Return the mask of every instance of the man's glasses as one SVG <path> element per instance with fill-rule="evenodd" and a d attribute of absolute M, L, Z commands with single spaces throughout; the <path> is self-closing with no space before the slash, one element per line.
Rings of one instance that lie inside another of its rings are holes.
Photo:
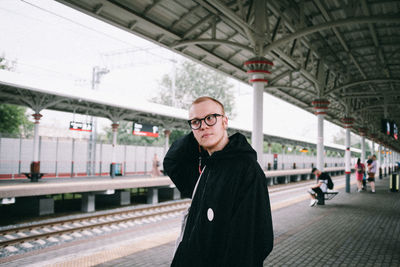
<path fill-rule="evenodd" d="M 202 121 L 204 121 L 206 125 L 211 126 L 215 125 L 217 121 L 217 117 L 222 116 L 224 116 L 220 114 L 216 114 L 210 114 L 205 117 L 201 119 L 196 119 L 188 120 L 189 126 L 190 124 L 191 129 L 196 130 L 200 128 L 202 124 Z"/>

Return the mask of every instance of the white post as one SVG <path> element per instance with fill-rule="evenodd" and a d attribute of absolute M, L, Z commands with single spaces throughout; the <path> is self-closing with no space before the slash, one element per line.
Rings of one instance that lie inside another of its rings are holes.
<path fill-rule="evenodd" d="M 379 175 L 379 179 L 382 179 L 382 155 L 381 157 L 382 153 L 382 147 L 379 143 L 378 148 L 378 165 Z"/>
<path fill-rule="evenodd" d="M 164 130 L 165 138 L 164 151 L 164 155 L 166 154 L 169 148 L 169 143 L 170 135 L 171 131 L 169 130 Z"/>
<path fill-rule="evenodd" d="M 59 139 L 57 136 L 56 142 L 56 146 L 55 161 L 55 176 L 58 177 L 58 155 L 59 143 Z"/>
<path fill-rule="evenodd" d="M 75 152 L 75 140 L 73 137 L 72 142 L 72 148 L 71 163 L 71 177 L 72 177 L 76 176 L 74 174 L 74 168 Z"/>
<path fill-rule="evenodd" d="M 117 133 L 119 125 L 118 123 L 113 123 L 112 126 L 113 135 L 112 148 L 112 154 L 111 177 L 114 178 L 115 176 L 116 158 L 116 153 L 117 137 Z"/>
<path fill-rule="evenodd" d="M 375 155 L 375 143 L 373 140 L 372 142 L 371 155 Z"/>
<path fill-rule="evenodd" d="M 350 133 L 350 129 L 352 126 L 354 119 L 350 117 L 346 117 L 341 120 L 345 123 L 344 128 L 346 129 L 345 148 L 345 168 L 346 184 L 345 188 L 347 193 L 350 193 L 350 185 L 351 165 L 351 152 L 350 150 L 351 146 Z"/>
<path fill-rule="evenodd" d="M 34 125 L 34 131 L 33 156 L 33 162 L 38 162 L 39 160 L 39 121 L 42 116 L 41 114 L 37 113 L 36 113 L 31 116 L 33 116 L 35 120 Z"/>
<path fill-rule="evenodd" d="M 257 160 L 262 167 L 263 144 L 263 100 L 264 82 L 253 82 L 253 116 L 252 139 L 252 145 L 257 153 Z M 259 79 L 264 76 L 255 74 L 251 77 L 254 79 Z"/>
<path fill-rule="evenodd" d="M 350 193 L 350 183 L 351 165 L 351 153 L 350 148 L 351 144 L 350 139 L 350 128 L 347 128 L 346 131 L 346 138 L 345 145 L 346 149 L 345 154 L 345 165 L 346 183 L 346 192 L 349 193 Z"/>
<path fill-rule="evenodd" d="M 253 84 L 253 114 L 252 139 L 252 146 L 255 150 L 257 154 L 257 160 L 262 167 L 263 151 L 263 98 L 264 86 L 268 81 L 264 79 L 265 75 L 269 74 L 271 72 L 267 69 L 274 64 L 263 57 L 257 57 L 249 60 L 244 63 L 245 67 L 250 78 L 249 82 Z M 260 21 L 259 17 L 257 21 L 261 22 Z"/>
<path fill-rule="evenodd" d="M 385 146 L 383 149 L 383 169 L 384 167 L 383 173 L 385 177 L 387 173 L 387 150 Z"/>
<path fill-rule="evenodd" d="M 325 170 L 324 169 L 324 116 L 326 113 L 326 111 L 330 102 L 324 99 L 317 99 L 311 103 L 314 107 L 315 113 L 317 117 L 317 124 L 318 129 L 317 136 L 317 162 L 316 167 L 321 171 Z"/>
<path fill-rule="evenodd" d="M 366 158 L 365 143 L 365 138 L 364 134 L 362 134 L 361 139 L 361 162 L 364 163 Z"/>
<path fill-rule="evenodd" d="M 394 171 L 394 165 L 395 167 L 394 160 L 394 152 L 395 154 L 394 150 L 391 150 L 391 155 L 390 153 L 391 159 L 391 164 L 392 174 Z"/>
<path fill-rule="evenodd" d="M 318 170 L 323 171 L 324 167 L 324 117 L 322 114 L 318 114 L 317 117 L 318 123 L 318 127 L 317 146 L 317 169 L 320 169 Z"/>

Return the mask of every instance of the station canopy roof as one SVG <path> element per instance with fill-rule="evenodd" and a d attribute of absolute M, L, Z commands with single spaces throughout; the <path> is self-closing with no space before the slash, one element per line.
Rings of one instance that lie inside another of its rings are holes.
<path fill-rule="evenodd" d="M 381 130 L 382 119 L 387 119 L 400 125 L 400 1 L 377 0 L 200 0 L 57 0 L 57 1 L 179 53 L 239 80 L 248 83 L 249 77 L 243 63 L 253 58 L 264 58 L 272 62 L 271 73 L 267 75 L 268 85 L 264 88 L 266 92 L 308 111 L 313 112 L 312 102 L 319 98 L 330 102 L 325 118 L 338 125 L 344 126 L 342 119 L 346 117 L 354 118 L 353 131 L 358 134 L 364 133 L 371 139 L 400 150 L 400 142 L 383 134 Z"/>
<path fill-rule="evenodd" d="M 165 129 L 175 129 L 188 130 L 187 117 L 187 110 L 180 109 L 159 104 L 146 102 L 117 95 L 111 95 L 105 92 L 87 90 L 77 87 L 76 88 L 52 81 L 45 82 L 41 79 L 3 70 L 0 70 L 0 103 L 6 103 L 18 105 L 28 106 L 37 113 L 44 109 L 96 116 L 110 119 L 114 123 L 118 123 L 123 120 L 141 123 L 150 123 L 156 126 L 160 126 Z M 312 149 L 316 148 L 315 140 L 311 140 L 287 135 L 289 133 L 284 133 L 278 136 L 267 133 L 264 133 L 264 140 L 269 143 L 275 142 L 286 145 L 306 147 Z M 230 134 L 240 132 L 250 139 L 251 134 L 250 130 L 242 127 L 240 123 L 230 119 L 228 130 Z M 341 153 L 345 150 L 344 146 L 331 143 L 325 143 L 325 149 Z M 361 153 L 360 149 L 352 147 L 351 151 L 355 153 Z"/>

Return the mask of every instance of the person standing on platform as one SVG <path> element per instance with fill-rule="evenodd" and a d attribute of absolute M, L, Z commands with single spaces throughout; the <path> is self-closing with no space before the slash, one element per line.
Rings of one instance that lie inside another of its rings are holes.
<path fill-rule="evenodd" d="M 356 172 L 356 176 L 358 192 L 361 192 L 363 188 L 363 181 L 365 173 L 365 166 L 361 161 L 359 157 L 355 166 Z"/>
<path fill-rule="evenodd" d="M 367 166 L 368 168 L 368 177 L 367 181 L 368 181 L 371 187 L 371 193 L 375 193 L 375 175 L 377 171 L 377 168 L 376 157 L 374 154 L 372 157 L 372 163 Z"/>
<path fill-rule="evenodd" d="M 227 133 L 228 121 L 223 105 L 217 100 L 207 96 L 196 99 L 189 108 L 189 122 L 192 132 L 173 143 L 166 155 L 164 161 L 164 170 L 180 191 L 182 196 L 192 198 L 192 203 L 182 225 L 182 232 L 177 241 L 177 246 L 171 266 L 225 266 L 230 267 L 241 266 L 262 266 L 264 260 L 273 249 L 273 231 L 267 181 L 264 173 L 257 161 L 257 154 L 242 134 L 237 133 L 229 137 Z"/>
<path fill-rule="evenodd" d="M 372 163 L 373 159 L 372 161 L 372 157 L 373 156 L 369 155 L 365 165 L 366 166 L 366 170 L 364 174 L 364 177 L 362 182 L 363 186 L 363 190 L 366 190 L 367 188 L 367 171 L 370 167 Z"/>
<path fill-rule="evenodd" d="M 152 162 L 152 170 L 151 175 L 152 177 L 161 176 L 161 171 L 159 170 L 160 162 L 158 158 L 157 152 L 156 154 L 155 152 Z"/>

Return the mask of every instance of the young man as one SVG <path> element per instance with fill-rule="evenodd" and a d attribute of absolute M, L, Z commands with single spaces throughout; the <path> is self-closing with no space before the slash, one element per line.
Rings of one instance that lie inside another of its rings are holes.
<path fill-rule="evenodd" d="M 164 159 L 164 169 L 180 191 L 183 197 L 192 197 L 192 202 L 185 226 L 182 230 L 183 235 L 175 253 L 171 266 L 262 266 L 264 260 L 272 250 L 273 244 L 273 233 L 269 198 L 265 174 L 257 162 L 256 154 L 243 135 L 237 133 L 229 137 L 227 133 L 228 119 L 220 102 L 210 97 L 200 97 L 193 102 L 189 110 L 189 124 L 192 129 L 191 133 L 178 140 L 172 145 Z"/>
<path fill-rule="evenodd" d="M 369 164 L 367 165 L 368 169 L 368 176 L 367 180 L 369 183 L 371 187 L 371 193 L 375 193 L 375 173 L 377 172 L 377 168 L 376 157 L 377 156 L 373 155 L 371 164 Z"/>
<path fill-rule="evenodd" d="M 328 180 L 331 179 L 328 173 L 322 172 L 316 168 L 313 168 L 311 172 L 313 174 L 317 177 L 317 184 L 309 189 L 308 192 L 309 192 L 312 199 L 311 198 L 310 207 L 314 206 L 318 203 L 317 196 L 322 194 L 328 190 Z"/>

